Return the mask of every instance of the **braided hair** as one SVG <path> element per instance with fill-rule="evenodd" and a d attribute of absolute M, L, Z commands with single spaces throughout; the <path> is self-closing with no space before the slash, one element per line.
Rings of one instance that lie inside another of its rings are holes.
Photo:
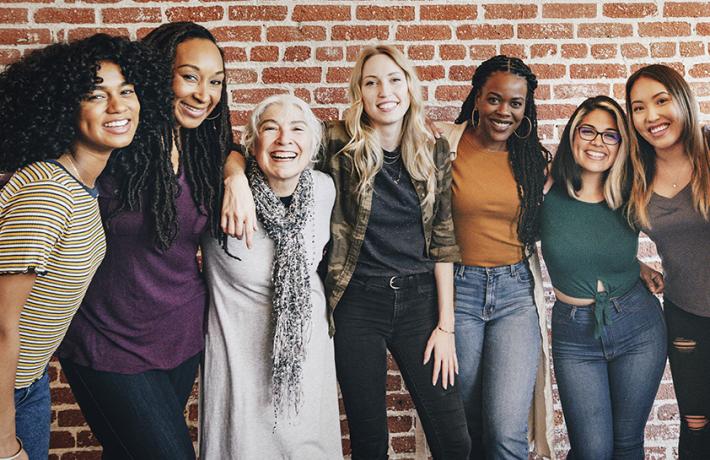
<path fill-rule="evenodd" d="M 537 87 L 537 79 L 529 67 L 520 59 L 503 55 L 498 55 L 485 61 L 476 69 L 472 78 L 472 89 L 463 104 L 460 113 L 455 121 L 456 124 L 467 123 L 478 124 L 478 117 L 474 112 L 476 100 L 487 80 L 494 72 L 505 72 L 525 78 L 527 82 L 527 90 L 524 114 L 530 121 L 530 134 L 524 138 L 513 135 L 508 138 L 507 143 L 510 163 L 517 186 L 520 203 L 520 212 L 518 216 L 517 228 L 518 238 L 528 251 L 533 252 L 538 237 L 540 208 L 543 200 L 543 187 L 545 180 L 545 172 L 550 159 L 550 154 L 540 143 L 537 131 L 537 116 L 533 93 Z"/>
<path fill-rule="evenodd" d="M 116 178 L 120 205 L 113 215 L 124 210 L 147 210 L 153 220 L 154 242 L 158 249 L 165 250 L 171 246 L 178 232 L 179 226 L 175 201 L 179 190 L 171 161 L 172 142 L 177 142 L 181 156 L 181 164 L 191 187 L 193 200 L 208 217 L 208 227 L 212 235 L 219 235 L 219 205 L 222 194 L 222 168 L 228 149 L 232 147 L 232 134 L 226 85 L 222 85 L 222 92 L 219 104 L 201 125 L 194 129 L 178 128 L 174 131 L 176 121 L 172 115 L 171 123 L 161 127 L 162 143 L 158 150 L 131 157 L 114 156 L 117 160 L 110 165 L 109 173 Z M 206 28 L 191 22 L 176 22 L 163 25 L 153 30 L 142 41 L 159 52 L 173 63 L 178 45 L 186 40 L 196 38 L 209 40 L 216 45 L 216 39 Z"/>

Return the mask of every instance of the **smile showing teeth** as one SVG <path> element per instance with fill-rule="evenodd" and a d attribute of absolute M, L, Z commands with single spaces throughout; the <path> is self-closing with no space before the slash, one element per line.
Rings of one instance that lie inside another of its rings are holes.
<path fill-rule="evenodd" d="M 129 120 L 125 119 L 121 120 L 118 120 L 109 122 L 104 124 L 104 126 L 110 128 L 114 128 L 126 126 L 129 122 Z"/>
<path fill-rule="evenodd" d="M 191 106 L 181 101 L 181 105 L 185 110 L 189 114 L 195 116 L 200 116 L 206 113 L 206 108 L 199 109 Z"/>
<path fill-rule="evenodd" d="M 649 129 L 649 132 L 654 135 L 660 134 L 661 133 L 666 130 L 669 126 L 669 125 L 670 124 L 667 123 L 656 126 L 655 126 Z"/>
<path fill-rule="evenodd" d="M 606 158 L 606 154 L 601 152 L 587 150 L 585 152 L 588 157 L 594 160 L 602 160 Z"/>
<path fill-rule="evenodd" d="M 512 124 L 512 122 L 499 121 L 495 120 L 491 120 L 491 125 L 492 123 L 493 127 L 498 129 L 499 130 L 505 130 L 509 128 Z"/>
<path fill-rule="evenodd" d="M 272 159 L 277 160 L 291 160 L 296 158 L 298 156 L 294 153 L 292 152 L 282 152 L 278 151 L 280 152 L 272 152 L 270 155 Z"/>
<path fill-rule="evenodd" d="M 383 111 L 390 111 L 394 109 L 398 104 L 399 103 L 393 102 L 387 102 L 376 105 L 378 108 Z"/>

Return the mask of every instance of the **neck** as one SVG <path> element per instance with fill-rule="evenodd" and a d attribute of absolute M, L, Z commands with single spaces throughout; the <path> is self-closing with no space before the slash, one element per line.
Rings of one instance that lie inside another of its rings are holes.
<path fill-rule="evenodd" d="M 96 180 L 106 166 L 112 150 L 104 152 L 88 151 L 74 146 L 71 151 L 65 154 L 69 156 L 69 160 L 72 166 L 75 167 L 81 177 L 76 177 L 87 186 L 94 188 Z"/>
<path fill-rule="evenodd" d="M 676 142 L 675 144 L 666 149 L 655 149 L 656 158 L 658 163 L 672 165 L 687 161 L 689 157 L 685 151 L 684 146 L 682 142 Z"/>
<path fill-rule="evenodd" d="M 581 188 L 577 193 L 577 198 L 582 201 L 595 203 L 604 200 L 603 187 L 603 180 L 602 182 L 603 173 L 584 171 L 581 172 Z"/>
<path fill-rule="evenodd" d="M 385 150 L 390 151 L 394 150 L 400 145 L 402 133 L 402 122 L 401 120 L 397 123 L 374 126 L 378 136 L 381 147 Z"/>
<path fill-rule="evenodd" d="M 289 196 L 293 194 L 298 184 L 300 178 L 300 174 L 292 178 L 286 179 L 280 179 L 268 178 L 267 181 L 269 186 L 277 197 L 285 197 Z"/>
<path fill-rule="evenodd" d="M 479 146 L 484 149 L 488 150 L 504 152 L 508 150 L 507 145 L 507 141 L 496 141 L 492 140 L 489 136 L 484 133 L 483 129 L 480 124 L 472 130 L 473 137 Z"/>

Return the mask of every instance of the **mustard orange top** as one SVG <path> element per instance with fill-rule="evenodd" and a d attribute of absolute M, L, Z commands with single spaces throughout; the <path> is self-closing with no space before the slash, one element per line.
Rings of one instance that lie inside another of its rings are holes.
<path fill-rule="evenodd" d="M 523 246 L 517 236 L 517 222 L 520 206 L 517 187 L 509 161 L 508 152 L 495 151 L 482 148 L 477 142 L 468 128 L 458 144 L 456 160 L 452 163 L 452 198 L 453 216 L 456 238 L 461 251 L 463 264 L 486 267 L 514 264 L 524 258 Z"/>

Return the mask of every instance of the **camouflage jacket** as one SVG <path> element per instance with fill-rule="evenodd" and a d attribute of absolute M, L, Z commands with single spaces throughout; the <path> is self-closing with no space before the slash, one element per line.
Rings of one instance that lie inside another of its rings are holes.
<path fill-rule="evenodd" d="M 329 173 L 334 180 L 337 192 L 336 200 L 331 220 L 331 243 L 328 260 L 328 268 L 325 283 L 328 304 L 331 315 L 331 334 L 333 331 L 332 313 L 345 291 L 355 270 L 369 220 L 372 200 L 372 190 L 359 200 L 356 190 L 358 179 L 350 159 L 345 155 L 337 155 L 350 139 L 342 122 L 330 122 L 326 127 L 324 139 L 325 152 L 318 168 Z M 460 258 L 459 248 L 456 243 L 451 210 L 451 166 L 448 142 L 442 138 L 436 142 L 433 154 L 436 166 L 437 186 L 435 203 L 425 205 L 423 201 L 426 195 L 426 183 L 412 180 L 413 185 L 421 203 L 422 222 L 426 246 L 425 250 L 428 257 L 437 262 L 458 262 Z"/>

